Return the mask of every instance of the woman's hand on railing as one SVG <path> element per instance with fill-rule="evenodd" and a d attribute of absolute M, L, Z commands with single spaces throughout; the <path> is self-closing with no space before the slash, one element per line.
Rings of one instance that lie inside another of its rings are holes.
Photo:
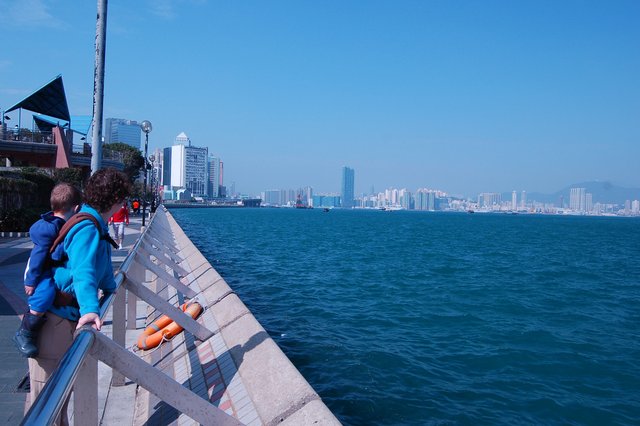
<path fill-rule="evenodd" d="M 101 328 L 102 322 L 98 314 L 96 313 L 88 313 L 84 315 L 79 319 L 78 324 L 76 328 L 77 329 L 81 328 L 83 325 L 88 324 L 92 325 L 95 329 L 99 331 Z"/>

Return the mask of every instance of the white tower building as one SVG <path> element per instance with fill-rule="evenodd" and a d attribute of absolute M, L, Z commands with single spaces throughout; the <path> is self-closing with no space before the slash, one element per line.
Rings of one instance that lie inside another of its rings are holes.
<path fill-rule="evenodd" d="M 174 145 L 171 148 L 171 186 L 188 189 L 192 196 L 208 196 L 208 166 L 207 162 L 208 152 L 208 148 L 204 148 L 191 146 L 191 141 L 183 131 L 176 137 Z"/>

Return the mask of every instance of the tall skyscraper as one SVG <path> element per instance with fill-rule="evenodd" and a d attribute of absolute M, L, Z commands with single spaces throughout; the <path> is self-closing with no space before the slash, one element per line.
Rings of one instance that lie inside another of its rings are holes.
<path fill-rule="evenodd" d="M 581 212 L 585 211 L 586 203 L 586 188 L 570 188 L 570 209 L 576 211 Z"/>
<path fill-rule="evenodd" d="M 584 210 L 589 213 L 592 212 L 593 208 L 593 198 L 592 193 L 586 193 L 585 196 L 585 201 Z"/>
<path fill-rule="evenodd" d="M 355 173 L 354 169 L 345 166 L 342 170 L 341 200 L 342 206 L 346 208 L 352 208 L 354 205 L 354 199 Z"/>
<path fill-rule="evenodd" d="M 491 208 L 491 209 L 499 207 L 502 201 L 501 194 L 499 193 L 481 193 L 478 197 L 478 205 L 483 208 Z"/>
<path fill-rule="evenodd" d="M 415 210 L 428 211 L 434 211 L 435 207 L 436 193 L 428 189 L 422 188 L 418 189 L 414 197 L 414 206 Z"/>
<path fill-rule="evenodd" d="M 511 206 L 511 210 L 516 211 L 517 209 L 517 193 L 514 189 L 512 192 L 512 199 Z"/>
<path fill-rule="evenodd" d="M 526 198 L 526 192 L 524 189 L 521 193 L 521 208 L 522 210 L 526 210 L 527 201 Z"/>
<path fill-rule="evenodd" d="M 162 190 L 163 168 L 164 164 L 163 157 L 163 150 L 158 148 L 154 150 L 150 158 L 152 157 L 154 161 L 151 161 L 152 168 L 150 171 L 149 182 L 155 194 Z"/>
<path fill-rule="evenodd" d="M 208 174 L 209 179 L 208 182 L 209 188 L 208 193 L 211 198 L 216 198 L 220 197 L 220 187 L 222 186 L 221 177 L 221 163 L 220 159 L 212 155 L 209 155 L 208 162 L 209 173 Z"/>
<path fill-rule="evenodd" d="M 428 193 L 426 190 L 422 189 L 418 189 L 415 194 L 414 201 L 415 199 L 414 204 L 415 210 L 419 210 L 421 211 L 428 210 Z"/>
<path fill-rule="evenodd" d="M 208 148 L 203 148 L 191 146 L 191 141 L 183 131 L 176 138 L 175 143 L 171 148 L 171 186 L 184 188 L 190 191 L 191 195 L 200 197 L 204 196 L 208 196 L 208 166 L 207 162 L 208 156 Z"/>
<path fill-rule="evenodd" d="M 163 149 L 163 165 L 162 182 L 162 186 L 170 188 L 172 184 L 171 182 L 171 178 L 172 164 L 171 159 L 172 147 L 168 147 Z"/>
<path fill-rule="evenodd" d="M 105 144 L 114 143 L 124 143 L 138 149 L 142 149 L 141 142 L 141 129 L 139 123 L 133 120 L 114 118 L 107 118 L 105 121 L 104 142 Z"/>
<path fill-rule="evenodd" d="M 413 209 L 412 208 L 412 193 L 405 189 L 402 189 L 399 193 L 399 202 L 402 207 L 407 210 Z"/>

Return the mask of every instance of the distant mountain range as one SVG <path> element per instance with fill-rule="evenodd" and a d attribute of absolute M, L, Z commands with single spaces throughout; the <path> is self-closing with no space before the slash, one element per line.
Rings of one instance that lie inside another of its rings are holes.
<path fill-rule="evenodd" d="M 533 192 L 527 194 L 527 201 L 535 201 L 545 203 L 552 203 L 559 207 L 561 198 L 565 207 L 569 205 L 570 193 L 570 188 L 585 188 L 587 193 L 593 194 L 593 203 L 614 204 L 624 205 L 626 200 L 640 200 L 640 188 L 626 188 L 618 186 L 609 182 L 595 181 L 572 184 L 552 194 L 546 194 Z M 511 199 L 511 192 L 502 194 L 503 201 Z M 518 192 L 518 205 L 520 202 L 521 192 Z"/>

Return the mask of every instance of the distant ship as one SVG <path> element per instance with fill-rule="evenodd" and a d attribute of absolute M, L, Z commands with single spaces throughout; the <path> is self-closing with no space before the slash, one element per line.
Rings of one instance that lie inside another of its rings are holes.
<path fill-rule="evenodd" d="M 298 209 L 311 209 L 314 207 L 306 205 L 302 202 L 301 195 L 302 194 L 298 194 L 296 201 L 295 208 Z"/>

